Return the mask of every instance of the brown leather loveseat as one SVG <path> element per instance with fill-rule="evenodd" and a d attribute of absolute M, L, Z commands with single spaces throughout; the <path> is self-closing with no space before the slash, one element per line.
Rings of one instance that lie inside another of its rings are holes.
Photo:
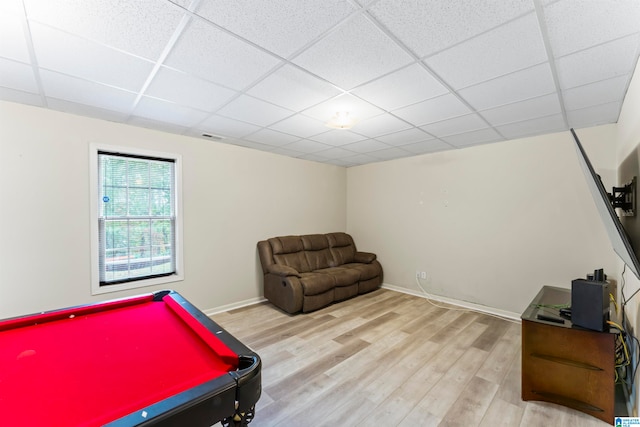
<path fill-rule="evenodd" d="M 345 233 L 336 233 L 274 237 L 257 243 L 258 251 L 264 275 L 264 296 L 272 303 L 288 313 L 307 312 L 313 311 L 342 300 L 377 289 L 382 284 L 383 270 L 374 253 L 358 252 L 351 236 Z"/>

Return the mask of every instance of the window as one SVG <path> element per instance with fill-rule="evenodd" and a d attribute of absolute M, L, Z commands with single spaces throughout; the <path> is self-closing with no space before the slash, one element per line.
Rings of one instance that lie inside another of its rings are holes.
<path fill-rule="evenodd" d="M 97 170 L 92 175 L 92 211 L 93 271 L 92 290 L 94 294 L 134 288 L 182 280 L 181 253 L 181 223 L 178 213 L 180 156 L 108 147 L 92 146 L 92 163 Z"/>

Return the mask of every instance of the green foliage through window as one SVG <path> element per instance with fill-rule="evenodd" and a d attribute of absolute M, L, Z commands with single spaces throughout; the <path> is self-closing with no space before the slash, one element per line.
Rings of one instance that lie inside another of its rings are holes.
<path fill-rule="evenodd" d="M 99 152 L 99 211 L 100 281 L 101 285 L 111 284 L 175 273 L 175 168 L 174 161 L 170 159 L 156 159 L 103 152 Z"/>

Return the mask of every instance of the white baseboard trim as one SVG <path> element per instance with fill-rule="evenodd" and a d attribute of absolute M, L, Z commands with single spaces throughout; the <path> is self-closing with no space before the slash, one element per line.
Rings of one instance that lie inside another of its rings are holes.
<path fill-rule="evenodd" d="M 210 316 L 223 312 L 232 310 L 256 304 L 267 301 L 264 297 L 256 297 L 250 299 L 217 307 L 205 310 L 203 312 L 205 315 Z"/>
<path fill-rule="evenodd" d="M 431 294 L 427 295 L 421 292 L 389 284 L 383 283 L 381 287 L 389 290 L 429 299 L 465 308 L 471 310 L 494 315 L 518 321 L 520 321 L 520 314 L 494 308 L 482 305 Z M 263 297 L 257 297 L 209 309 L 203 311 L 204 315 L 211 316 L 223 312 L 232 310 L 260 303 L 268 301 Z"/>
<path fill-rule="evenodd" d="M 425 293 L 389 284 L 383 283 L 381 287 L 386 289 L 411 295 L 433 300 L 465 308 L 471 310 L 489 314 L 517 321 L 521 321 L 520 314 L 495 308 L 473 303 L 459 300 L 431 294 L 427 295 Z"/>

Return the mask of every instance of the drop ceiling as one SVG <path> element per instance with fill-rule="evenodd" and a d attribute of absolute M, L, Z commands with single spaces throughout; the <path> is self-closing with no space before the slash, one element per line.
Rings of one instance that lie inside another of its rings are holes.
<path fill-rule="evenodd" d="M 560 131 L 616 122 L 640 52 L 640 1 L 631 0 L 171 0 L 1 0 L 0 5 L 0 99 L 205 139 L 212 144 L 231 144 L 346 167 Z M 351 129 L 333 129 L 324 125 L 338 112 L 346 111 L 357 121 Z"/>

